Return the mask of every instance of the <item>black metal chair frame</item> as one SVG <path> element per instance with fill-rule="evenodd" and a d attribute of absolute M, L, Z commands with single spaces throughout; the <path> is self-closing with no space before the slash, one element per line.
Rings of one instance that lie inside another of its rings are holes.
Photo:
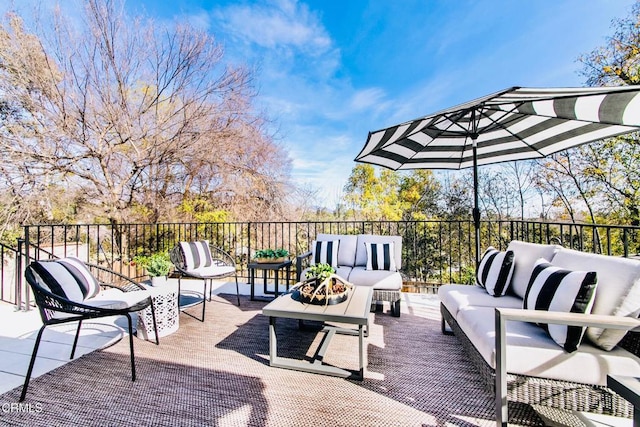
<path fill-rule="evenodd" d="M 130 313 L 151 307 L 152 316 L 157 346 L 159 342 L 155 313 L 151 296 L 132 306 L 125 309 L 102 308 L 71 301 L 56 295 L 40 286 L 34 276 L 30 265 L 24 274 L 32 290 L 43 324 L 38 333 L 20 398 L 21 403 L 25 398 L 43 333 L 47 326 L 77 321 L 78 325 L 71 352 L 70 361 L 74 358 L 76 348 L 83 320 L 94 319 L 119 315 L 127 316 L 128 324 L 132 381 L 136 380 L 136 376 L 134 354 L 132 318 Z M 116 288 L 123 292 L 137 291 L 146 289 L 126 276 L 97 265 L 85 263 L 102 288 Z M 67 313 L 70 317 L 54 317 L 56 313 Z M 41 262 L 51 262 L 56 260 L 38 261 Z M 109 280 L 105 280 L 106 276 L 111 276 Z"/>
<path fill-rule="evenodd" d="M 185 267 L 185 262 L 183 253 L 179 245 L 174 246 L 170 253 L 170 258 L 176 269 L 178 276 L 178 283 L 179 295 L 181 292 L 181 278 L 186 277 L 203 280 L 203 289 L 202 300 L 196 303 L 180 307 L 181 311 L 185 309 L 198 304 L 202 303 L 202 316 L 199 320 L 204 322 L 205 316 L 207 284 L 209 282 L 209 294 L 208 301 L 211 301 L 212 295 L 213 280 L 235 276 L 235 280 L 237 299 L 237 305 L 240 306 L 238 276 L 235 260 L 230 254 L 218 247 L 209 244 L 209 248 L 214 265 L 233 267 L 233 272 L 203 277 L 190 274 Z M 187 312 L 185 313 L 195 318 L 196 317 Z"/>

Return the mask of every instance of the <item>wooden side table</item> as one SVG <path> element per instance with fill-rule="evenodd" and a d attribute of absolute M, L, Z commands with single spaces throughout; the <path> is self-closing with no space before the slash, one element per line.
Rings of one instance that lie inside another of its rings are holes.
<path fill-rule="evenodd" d="M 265 295 L 274 295 L 274 298 L 277 298 L 279 294 L 279 278 L 280 270 L 285 269 L 286 289 L 288 292 L 290 284 L 290 268 L 292 264 L 292 260 L 286 260 L 286 261 L 274 263 L 261 263 L 253 262 L 248 264 L 249 274 L 249 283 L 251 287 L 251 291 L 250 298 L 252 301 L 256 300 L 255 295 L 255 270 L 263 270 L 263 291 Z M 267 275 L 268 271 L 274 271 L 275 280 L 274 287 L 275 285 L 274 291 L 269 291 L 267 288 Z"/>

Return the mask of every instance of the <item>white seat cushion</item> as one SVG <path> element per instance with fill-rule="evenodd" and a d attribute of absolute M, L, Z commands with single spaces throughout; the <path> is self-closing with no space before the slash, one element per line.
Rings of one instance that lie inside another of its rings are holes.
<path fill-rule="evenodd" d="M 640 359 L 631 353 L 621 348 L 608 352 L 594 346 L 587 342 L 583 343 L 578 350 L 572 353 L 567 353 L 554 342 L 543 329 L 527 322 L 507 322 L 507 372 L 512 373 L 589 384 L 606 385 L 606 374 L 640 376 Z M 464 307 L 458 312 L 457 321 L 464 333 L 474 344 L 486 362 L 495 370 L 495 309 L 490 307 Z"/>
<path fill-rule="evenodd" d="M 470 285 L 450 284 L 439 286 L 438 293 L 439 298 L 452 316 L 456 317 L 459 309 L 470 306 L 498 307 L 511 308 L 522 308 L 522 299 L 512 295 L 507 295 L 500 297 L 495 297 L 489 294 L 481 287 Z"/>
<path fill-rule="evenodd" d="M 402 287 L 402 277 L 399 272 L 395 271 L 381 270 L 368 270 L 363 266 L 358 266 L 353 268 L 347 280 L 357 286 L 367 286 L 372 287 L 377 290 L 400 290 Z"/>
<path fill-rule="evenodd" d="M 151 296 L 151 293 L 147 290 L 143 290 L 127 292 L 123 292 L 117 289 L 111 288 L 113 289 L 108 289 L 102 292 L 95 297 L 84 301 L 83 304 L 95 307 L 109 309 L 125 309 L 133 306 Z"/>
<path fill-rule="evenodd" d="M 235 274 L 235 267 L 231 266 L 215 266 L 203 267 L 199 268 L 185 271 L 189 276 L 201 278 L 207 278 L 224 277 L 229 276 Z"/>

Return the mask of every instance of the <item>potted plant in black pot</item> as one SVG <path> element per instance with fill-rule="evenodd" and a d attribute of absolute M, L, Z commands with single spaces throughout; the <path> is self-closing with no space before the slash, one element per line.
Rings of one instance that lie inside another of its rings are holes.
<path fill-rule="evenodd" d="M 276 249 L 272 249 L 268 248 L 268 249 L 259 250 L 255 252 L 254 257 L 255 262 L 262 263 L 280 263 L 286 261 L 290 254 L 288 250 L 281 248 Z"/>

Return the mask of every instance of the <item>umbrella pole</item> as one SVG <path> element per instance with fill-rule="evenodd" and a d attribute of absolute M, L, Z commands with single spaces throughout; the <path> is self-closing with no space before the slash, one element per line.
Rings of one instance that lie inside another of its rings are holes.
<path fill-rule="evenodd" d="M 473 163 L 473 174 L 474 196 L 474 207 L 472 212 L 475 230 L 475 249 L 476 271 L 480 261 L 480 211 L 479 206 L 478 183 L 478 176 L 477 153 L 477 134 L 472 141 Z"/>

